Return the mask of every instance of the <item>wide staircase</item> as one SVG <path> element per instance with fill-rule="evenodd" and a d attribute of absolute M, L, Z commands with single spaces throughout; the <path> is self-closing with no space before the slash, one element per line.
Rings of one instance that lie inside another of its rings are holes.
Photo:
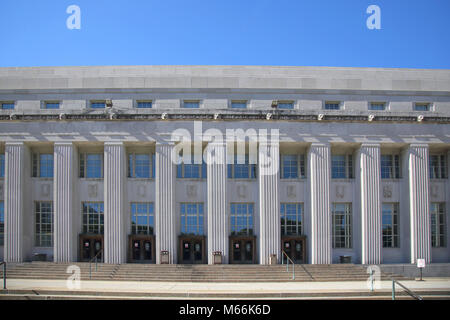
<path fill-rule="evenodd" d="M 292 265 L 289 265 L 289 271 L 286 270 L 286 265 L 232 265 L 228 264 L 220 265 L 166 265 L 144 264 L 123 264 L 117 265 L 97 263 L 73 263 L 31 262 L 17 264 L 7 263 L 7 278 L 16 279 L 68 279 L 73 272 L 74 268 L 70 269 L 70 265 L 79 267 L 81 280 L 141 281 L 207 282 L 279 282 L 302 281 L 364 281 L 368 279 L 369 275 L 366 268 L 362 265 L 346 264 L 316 265 L 295 265 L 295 281 L 293 278 Z M 391 274 L 381 273 L 381 280 L 389 280 L 393 277 L 398 280 L 404 280 L 408 278 Z M 0 268 L 0 278 L 4 273 Z"/>

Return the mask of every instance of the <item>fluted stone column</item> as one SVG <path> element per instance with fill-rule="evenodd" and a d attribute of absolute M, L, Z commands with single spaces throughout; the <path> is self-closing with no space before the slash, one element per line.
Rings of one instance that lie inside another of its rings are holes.
<path fill-rule="evenodd" d="M 431 262 L 431 242 L 429 208 L 429 169 L 428 165 L 429 157 L 429 149 L 427 144 L 411 144 L 408 151 L 409 179 L 410 224 L 411 232 L 411 263 L 415 264 L 418 259 L 424 259 L 427 263 Z"/>
<path fill-rule="evenodd" d="M 380 144 L 362 144 L 359 150 L 358 158 L 360 170 L 357 170 L 359 176 L 360 192 L 361 231 L 362 243 L 362 247 L 361 264 L 380 264 L 382 259 L 381 251 L 382 243 L 382 230 L 380 190 Z"/>
<path fill-rule="evenodd" d="M 279 143 L 267 143 L 261 142 L 259 146 L 258 175 L 259 179 L 259 198 L 260 218 L 259 229 L 260 259 L 259 257 L 260 264 L 270 264 L 270 254 L 275 254 L 278 262 L 280 258 L 281 237 L 280 222 L 279 197 L 278 193 L 279 189 L 278 181 L 279 165 Z"/>
<path fill-rule="evenodd" d="M 24 234 L 23 230 L 24 210 L 24 200 L 27 195 L 24 194 L 24 170 L 25 146 L 23 142 L 7 142 L 5 148 L 5 192 L 4 211 L 5 215 L 4 220 L 4 260 L 7 262 L 23 262 L 24 258 Z"/>
<path fill-rule="evenodd" d="M 104 238 L 104 263 L 117 264 L 126 263 L 126 249 L 127 241 L 125 229 L 126 222 L 125 219 L 125 182 L 126 177 L 125 172 L 125 148 L 122 142 L 106 142 L 104 146 Z"/>
<path fill-rule="evenodd" d="M 174 143 L 156 143 L 156 177 L 155 181 L 156 185 L 156 211 L 155 215 L 156 227 L 156 263 L 160 263 L 160 252 L 164 250 L 169 252 L 169 263 L 177 263 L 177 238 L 176 225 L 175 200 L 175 164 L 173 160 L 173 155 Z"/>
<path fill-rule="evenodd" d="M 308 156 L 309 162 L 310 192 L 311 222 L 311 264 L 328 264 L 332 263 L 332 232 L 331 228 L 332 224 L 331 216 L 330 203 L 330 148 L 329 144 L 313 143 L 309 150 Z"/>
<path fill-rule="evenodd" d="M 77 246 L 75 241 L 73 223 L 74 216 L 73 207 L 74 179 L 74 169 L 75 165 L 74 158 L 74 146 L 72 142 L 56 142 L 54 145 L 54 186 L 53 190 L 54 206 L 54 262 L 70 262 L 76 260 L 76 250 Z"/>
<path fill-rule="evenodd" d="M 227 175 L 226 152 L 226 142 L 213 142 L 208 144 L 207 149 L 207 213 L 208 235 L 207 239 L 208 245 L 208 264 L 213 264 L 213 257 L 212 253 L 215 251 L 222 251 L 223 263 L 228 263 L 229 259 L 228 245 L 227 216 Z"/>

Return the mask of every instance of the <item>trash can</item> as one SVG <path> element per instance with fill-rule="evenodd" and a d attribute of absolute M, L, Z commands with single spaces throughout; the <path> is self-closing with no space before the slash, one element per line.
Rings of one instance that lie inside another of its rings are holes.
<path fill-rule="evenodd" d="M 213 254 L 213 264 L 222 264 L 222 252 L 220 251 L 214 251 Z"/>
<path fill-rule="evenodd" d="M 37 261 L 47 261 L 47 254 L 43 253 L 34 253 L 34 259 L 32 260 Z"/>
<path fill-rule="evenodd" d="M 161 251 L 160 256 L 160 263 L 163 264 L 169 264 L 169 251 Z"/>
<path fill-rule="evenodd" d="M 348 255 L 342 255 L 344 256 L 340 256 L 340 263 L 342 264 L 346 264 L 351 263 L 352 257 Z"/>
<path fill-rule="evenodd" d="M 270 265 L 274 265 L 277 264 L 277 258 L 276 254 L 270 254 L 269 259 L 269 263 Z"/>

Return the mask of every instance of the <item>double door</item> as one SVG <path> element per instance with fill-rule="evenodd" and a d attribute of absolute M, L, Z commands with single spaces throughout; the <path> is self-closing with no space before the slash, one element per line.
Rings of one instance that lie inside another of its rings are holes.
<path fill-rule="evenodd" d="M 135 263 L 155 263 L 155 247 L 154 242 L 155 244 L 154 236 L 148 235 L 129 235 L 129 254 L 128 261 Z"/>
<path fill-rule="evenodd" d="M 183 236 L 185 235 L 179 237 L 179 255 L 180 259 L 179 263 L 186 264 L 197 264 L 206 263 L 205 244 L 205 236 Z"/>
<path fill-rule="evenodd" d="M 294 263 L 302 263 L 300 264 L 306 263 L 306 238 L 303 236 L 283 236 L 282 239 L 282 250 L 288 255 L 290 259 L 294 261 Z M 283 260 L 285 257 L 283 254 Z"/>
<path fill-rule="evenodd" d="M 230 263 L 235 264 L 252 264 L 256 263 L 256 238 L 252 237 L 230 236 Z"/>
<path fill-rule="evenodd" d="M 104 239 L 103 235 L 92 235 L 82 234 L 79 236 L 80 246 L 80 261 L 89 261 L 97 256 L 98 261 L 102 261 L 103 257 L 103 252 L 100 251 L 103 249 Z"/>

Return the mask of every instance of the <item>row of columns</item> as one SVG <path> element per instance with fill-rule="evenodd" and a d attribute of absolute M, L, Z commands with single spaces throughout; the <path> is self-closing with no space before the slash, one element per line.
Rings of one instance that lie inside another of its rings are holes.
<path fill-rule="evenodd" d="M 105 182 L 104 195 L 105 210 L 104 229 L 104 258 L 106 263 L 126 263 L 126 235 L 124 216 L 126 193 L 126 156 L 124 142 L 106 142 L 104 152 Z M 308 154 L 310 211 L 311 217 L 311 264 L 332 264 L 332 229 L 330 198 L 330 164 L 331 153 L 329 144 L 313 143 Z M 380 188 L 380 144 L 362 144 L 357 155 L 356 176 L 359 182 L 362 244 L 362 264 L 381 264 L 382 234 Z M 55 142 L 54 150 L 54 262 L 75 261 L 77 256 L 76 231 L 73 227 L 74 180 L 76 167 L 76 150 L 72 142 Z M 26 147 L 23 142 L 7 142 L 5 150 L 5 262 L 20 262 L 24 260 L 23 240 L 25 235 L 23 229 L 24 202 L 27 196 L 24 192 Z M 280 260 L 280 233 L 278 172 L 267 172 L 268 168 L 278 168 L 279 144 L 260 143 L 258 167 L 260 220 L 259 227 L 259 258 L 261 264 L 269 264 L 269 256 L 275 254 Z M 408 175 L 411 236 L 411 263 L 415 263 L 419 257 L 430 263 L 431 257 L 428 187 L 428 144 L 411 144 L 407 152 L 409 171 Z M 208 145 L 207 180 L 207 197 L 208 263 L 212 263 L 212 253 L 219 250 L 224 254 L 224 263 L 228 262 L 227 197 L 226 142 L 213 142 Z M 177 263 L 177 240 L 175 202 L 175 166 L 172 158 L 174 143 L 156 143 L 156 191 L 155 202 L 156 252 L 168 250 L 170 263 Z M 160 257 L 157 253 L 156 262 L 160 264 Z"/>

